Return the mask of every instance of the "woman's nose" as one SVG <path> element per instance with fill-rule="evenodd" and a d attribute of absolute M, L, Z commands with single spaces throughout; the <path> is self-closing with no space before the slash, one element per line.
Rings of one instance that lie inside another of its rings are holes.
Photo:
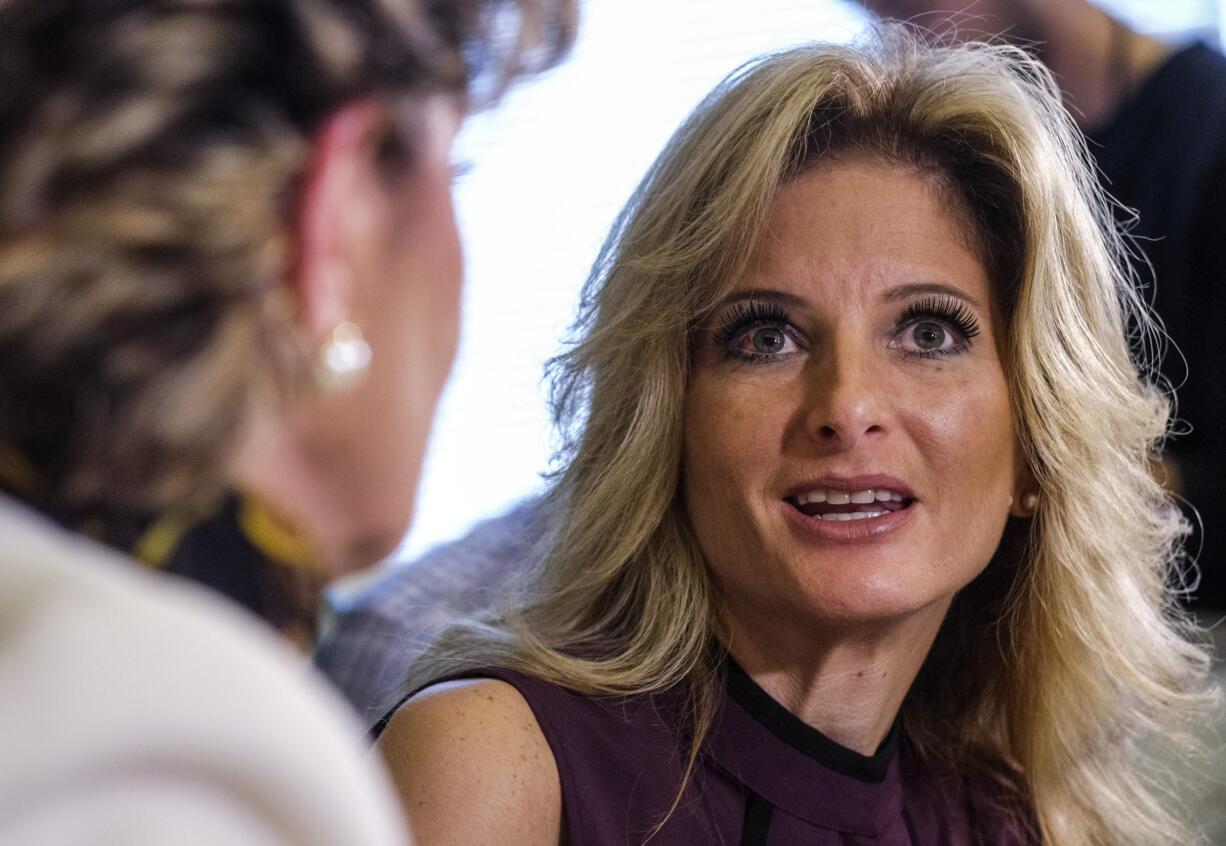
<path fill-rule="evenodd" d="M 815 358 L 810 365 L 812 372 L 807 382 L 808 391 L 806 415 L 806 429 L 811 438 L 824 445 L 848 447 L 867 437 L 879 435 L 885 432 L 889 390 L 884 373 L 880 372 L 871 350 L 851 341 L 829 346 L 826 354 Z"/>

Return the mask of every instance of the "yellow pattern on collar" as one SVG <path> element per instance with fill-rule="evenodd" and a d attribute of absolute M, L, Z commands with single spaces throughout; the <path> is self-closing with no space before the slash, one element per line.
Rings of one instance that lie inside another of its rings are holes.
<path fill-rule="evenodd" d="M 204 513 L 194 509 L 184 509 L 170 512 L 154 522 L 141 536 L 132 549 L 132 555 L 142 562 L 152 567 L 159 568 L 165 566 L 179 545 L 184 535 L 202 520 Z"/>
<path fill-rule="evenodd" d="M 279 563 L 311 570 L 321 569 L 322 557 L 314 539 L 252 497 L 242 496 L 239 501 L 237 518 L 240 529 L 250 542 L 266 556 Z"/>

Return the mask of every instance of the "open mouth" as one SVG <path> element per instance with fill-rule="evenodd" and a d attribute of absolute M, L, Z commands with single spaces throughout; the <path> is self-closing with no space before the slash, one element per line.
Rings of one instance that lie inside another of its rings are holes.
<path fill-rule="evenodd" d="M 887 488 L 874 488 L 850 491 L 846 490 L 819 488 L 787 497 L 787 501 L 805 516 L 822 520 L 842 522 L 871 519 L 908 508 L 915 502 L 914 498 Z"/>

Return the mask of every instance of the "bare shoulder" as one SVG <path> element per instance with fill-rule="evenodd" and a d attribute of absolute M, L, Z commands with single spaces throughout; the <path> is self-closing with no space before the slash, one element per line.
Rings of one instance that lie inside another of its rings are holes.
<path fill-rule="evenodd" d="M 419 846 L 496 842 L 513 846 L 556 846 L 560 841 L 562 807 L 560 782 L 554 756 L 529 705 L 513 686 L 498 680 L 476 679 L 442 683 L 423 690 L 405 703 L 391 720 L 380 738 L 379 748 L 386 761 Z"/>

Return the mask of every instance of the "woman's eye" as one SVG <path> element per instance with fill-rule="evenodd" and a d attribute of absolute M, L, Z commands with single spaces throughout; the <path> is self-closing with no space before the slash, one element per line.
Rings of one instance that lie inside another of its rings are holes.
<path fill-rule="evenodd" d="M 783 350 L 787 340 L 785 333 L 777 327 L 767 327 L 754 330 L 750 336 L 750 342 L 754 352 L 770 354 L 778 353 Z"/>
<path fill-rule="evenodd" d="M 930 321 L 919 321 L 904 328 L 900 338 L 900 346 L 906 351 L 919 354 L 939 354 L 958 351 L 963 345 L 956 335 L 941 323 Z"/>
<path fill-rule="evenodd" d="M 734 345 L 734 351 L 746 356 L 757 358 L 773 357 L 794 351 L 796 345 L 782 326 L 766 325 L 749 329 L 740 334 Z"/>
<path fill-rule="evenodd" d="M 773 303 L 750 303 L 736 303 L 724 314 L 722 324 L 713 329 L 712 341 L 725 357 L 752 363 L 765 363 L 789 358 L 794 354 L 807 348 L 803 334 L 796 328 L 785 311 Z"/>
<path fill-rule="evenodd" d="M 912 330 L 912 338 L 918 347 L 925 350 L 941 349 L 949 335 L 944 328 L 938 324 L 932 323 L 922 323 L 916 325 Z"/>

